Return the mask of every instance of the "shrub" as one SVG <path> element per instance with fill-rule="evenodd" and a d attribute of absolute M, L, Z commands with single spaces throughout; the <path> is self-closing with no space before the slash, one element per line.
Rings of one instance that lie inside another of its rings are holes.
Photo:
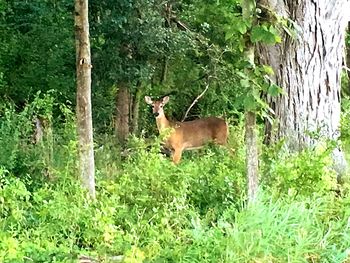
<path fill-rule="evenodd" d="M 283 152 L 283 150 L 275 151 L 267 151 L 267 153 L 264 157 L 266 161 L 264 164 L 263 172 L 262 184 L 270 188 L 272 192 L 276 193 L 278 195 L 287 195 L 294 196 L 301 195 L 308 196 L 316 192 L 325 193 L 329 193 L 338 189 L 336 172 L 332 168 L 332 159 L 331 155 L 333 147 L 332 146 L 326 147 L 321 144 L 313 149 L 306 149 L 296 153 L 291 153 Z"/>

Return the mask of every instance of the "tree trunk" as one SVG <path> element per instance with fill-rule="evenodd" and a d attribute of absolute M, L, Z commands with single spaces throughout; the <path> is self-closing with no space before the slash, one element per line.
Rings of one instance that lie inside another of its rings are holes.
<path fill-rule="evenodd" d="M 130 130 L 129 126 L 130 104 L 130 94 L 127 86 L 125 83 L 121 83 L 118 85 L 118 89 L 116 99 L 116 111 L 117 109 L 116 115 L 115 128 L 118 141 L 122 144 L 124 144 L 129 134 Z"/>
<path fill-rule="evenodd" d="M 165 23 L 164 24 L 167 29 L 171 30 L 172 24 L 171 22 L 172 20 L 173 13 L 172 8 L 172 4 L 169 2 L 168 1 L 165 5 L 164 15 L 165 21 Z M 168 56 L 164 55 L 162 59 L 162 69 L 160 79 L 160 83 L 161 85 L 165 83 L 167 79 L 168 70 L 169 60 Z"/>
<path fill-rule="evenodd" d="M 246 163 L 248 190 L 247 188 L 248 203 L 253 203 L 256 199 L 258 188 L 258 151 L 257 140 L 256 117 L 256 113 L 249 111 L 245 112 L 245 133 L 246 155 Z"/>
<path fill-rule="evenodd" d="M 161 85 L 165 83 L 167 78 L 168 68 L 168 61 L 169 61 L 167 57 L 164 57 L 163 59 L 163 63 L 161 76 L 160 83 Z"/>
<path fill-rule="evenodd" d="M 258 162 L 259 157 L 258 152 L 258 145 L 256 121 L 256 113 L 250 110 L 246 109 L 245 114 L 245 134 L 246 156 L 247 187 L 248 204 L 252 203 L 256 200 L 258 188 L 259 163 Z M 255 12 L 256 7 L 255 0 L 243 0 L 242 3 L 242 10 L 243 16 L 246 21 L 251 20 L 256 21 Z M 245 57 L 247 61 L 249 61 L 253 68 L 255 64 L 255 58 L 254 54 L 255 52 L 255 48 L 253 44 L 248 40 L 246 44 Z M 251 70 L 247 68 L 246 70 Z"/>
<path fill-rule="evenodd" d="M 80 174 L 82 181 L 84 187 L 88 190 L 91 197 L 95 199 L 95 182 L 94 173 L 95 167 L 94 163 L 93 140 L 92 120 L 91 103 L 91 63 L 90 48 L 89 33 L 88 10 L 88 0 L 75 0 L 75 21 L 76 43 L 76 63 L 77 85 L 77 127 L 79 143 L 79 161 Z"/>
<path fill-rule="evenodd" d="M 348 88 L 345 92 L 349 97 L 350 95 L 350 43 L 347 43 L 346 46 L 346 53 L 345 62 L 346 70 L 348 78 Z M 347 34 L 349 34 L 350 32 L 350 22 L 348 23 Z"/>
<path fill-rule="evenodd" d="M 138 127 L 139 119 L 139 109 L 142 92 L 141 91 L 141 85 L 138 85 L 137 88 L 135 95 L 134 102 L 132 106 L 132 123 L 131 127 L 132 133 L 136 135 L 138 134 L 139 126 Z"/>
<path fill-rule="evenodd" d="M 314 139 L 310 136 L 310 132 L 317 132 L 322 136 L 336 140 L 339 136 L 340 114 L 340 86 L 345 30 L 347 23 L 346 15 L 348 11 L 348 0 L 341 1 L 337 0 L 276 0 L 259 1 L 279 16 L 287 17 L 295 22 L 300 27 L 296 40 L 286 34 L 282 35 L 282 43 L 274 46 L 260 45 L 260 57 L 262 63 L 271 65 L 275 72 L 274 81 L 284 90 L 285 94 L 277 97 L 269 97 L 268 102 L 274 112 L 277 123 L 276 132 L 270 125 L 265 126 L 269 142 L 273 142 L 284 137 L 289 150 L 299 150 L 314 143 Z M 343 166 L 345 160 L 343 154 L 335 153 L 335 160 L 338 165 Z M 342 170 L 346 167 L 338 167 Z"/>

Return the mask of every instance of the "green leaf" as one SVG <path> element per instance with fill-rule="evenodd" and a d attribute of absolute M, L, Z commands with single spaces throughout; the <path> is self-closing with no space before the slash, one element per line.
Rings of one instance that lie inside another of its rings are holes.
<path fill-rule="evenodd" d="M 254 28 L 253 26 L 251 33 L 250 38 L 253 43 L 255 43 L 261 41 L 264 37 L 264 35 L 266 31 L 264 30 L 259 26 L 255 26 Z"/>
<path fill-rule="evenodd" d="M 281 43 L 282 42 L 282 38 L 278 35 L 275 35 L 275 42 L 277 43 Z"/>
<path fill-rule="evenodd" d="M 235 26 L 236 26 L 236 28 L 242 35 L 246 33 L 247 31 L 247 27 L 246 23 L 242 20 L 238 20 Z"/>
<path fill-rule="evenodd" d="M 271 66 L 267 65 L 263 65 L 263 69 L 266 74 L 270 75 L 274 75 L 274 72 Z"/>
<path fill-rule="evenodd" d="M 277 29 L 273 26 L 271 25 L 269 29 L 269 32 L 273 34 L 274 36 L 275 43 L 280 43 L 282 40 Z"/>
<path fill-rule="evenodd" d="M 268 94 L 271 96 L 278 96 L 278 95 L 282 94 L 283 90 L 278 86 L 274 84 L 271 84 L 268 89 Z"/>
<path fill-rule="evenodd" d="M 233 28 L 229 28 L 225 33 L 225 41 L 226 41 L 230 39 L 232 39 L 235 34 L 235 30 Z"/>
<path fill-rule="evenodd" d="M 281 39 L 277 33 L 277 30 L 273 27 L 267 28 L 267 26 L 265 25 L 261 25 L 253 27 L 250 38 L 252 42 L 253 43 L 262 42 L 268 44 L 273 44 L 281 42 Z"/>
<path fill-rule="evenodd" d="M 268 104 L 263 100 L 260 98 L 260 95 L 257 96 L 257 95 L 254 96 L 256 103 L 256 105 L 258 105 L 262 108 L 268 108 Z"/>
<path fill-rule="evenodd" d="M 232 21 L 231 25 L 225 27 L 225 39 L 226 41 L 233 38 L 238 38 L 242 37 L 239 35 L 244 35 L 247 31 L 249 26 L 249 22 L 244 20 L 243 19 L 240 15 L 239 17 L 234 17 L 231 19 Z"/>
<path fill-rule="evenodd" d="M 245 73 L 241 71 L 237 71 L 236 74 L 238 76 L 244 79 L 248 77 Z"/>
<path fill-rule="evenodd" d="M 244 104 L 243 102 L 245 110 L 251 111 L 255 111 L 257 104 L 256 106 L 256 102 L 254 96 L 251 94 L 247 94 L 247 95 L 244 99 Z"/>
<path fill-rule="evenodd" d="M 240 85 L 245 88 L 247 88 L 251 86 L 250 83 L 249 79 L 241 79 L 240 81 Z"/>

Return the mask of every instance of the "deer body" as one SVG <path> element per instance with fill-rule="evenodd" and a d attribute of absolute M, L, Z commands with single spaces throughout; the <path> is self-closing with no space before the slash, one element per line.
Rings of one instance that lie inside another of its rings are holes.
<path fill-rule="evenodd" d="M 164 113 L 163 107 L 169 100 L 168 95 L 161 100 L 153 102 L 150 97 L 146 96 L 145 99 L 147 103 L 153 106 L 153 113 L 156 118 L 157 127 L 160 134 L 169 129 L 171 129 L 169 135 L 164 143 L 166 147 L 172 150 L 173 154 L 173 161 L 175 164 L 179 163 L 184 150 L 196 149 L 200 148 L 209 142 L 214 142 L 223 145 L 227 143 L 228 131 L 228 127 L 225 121 L 221 118 L 213 117 L 203 118 L 191 121 L 183 122 L 172 122 L 167 119 Z"/>

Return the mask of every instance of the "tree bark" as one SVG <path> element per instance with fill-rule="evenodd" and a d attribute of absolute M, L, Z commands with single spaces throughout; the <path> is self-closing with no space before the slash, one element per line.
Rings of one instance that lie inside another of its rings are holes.
<path fill-rule="evenodd" d="M 296 40 L 286 34 L 282 35 L 282 43 L 274 46 L 260 45 L 260 62 L 271 65 L 275 72 L 274 79 L 277 85 L 283 88 L 285 94 L 277 97 L 268 97 L 269 106 L 273 109 L 277 123 L 276 130 L 272 130 L 271 125 L 266 124 L 266 132 L 269 143 L 284 138 L 287 148 L 291 150 L 298 150 L 316 143 L 310 132 L 315 132 L 324 137 L 336 140 L 339 136 L 340 114 L 340 85 L 345 32 L 349 1 L 329 0 L 265 0 L 260 2 L 278 15 L 291 19 L 299 26 Z M 336 164 L 341 170 L 345 168 L 343 154 L 335 153 L 334 155 Z"/>
<path fill-rule="evenodd" d="M 162 70 L 160 82 L 161 85 L 165 83 L 167 79 L 168 67 L 168 63 L 169 61 L 167 57 L 164 57 L 163 60 Z"/>
<path fill-rule="evenodd" d="M 246 156 L 246 162 L 247 184 L 247 192 L 248 204 L 251 204 L 255 202 L 257 195 L 258 188 L 259 164 L 258 160 L 259 158 L 257 141 L 258 142 L 257 136 L 256 117 L 256 113 L 250 110 L 246 109 L 245 112 L 245 134 Z M 255 0 L 243 0 L 242 3 L 242 10 L 243 16 L 246 21 L 251 20 L 256 21 L 255 13 L 256 5 Z M 248 40 L 246 44 L 245 58 L 254 68 L 255 62 L 255 48 L 253 44 Z"/>
<path fill-rule="evenodd" d="M 141 91 L 141 84 L 139 84 L 136 91 L 133 104 L 132 105 L 132 114 L 131 129 L 133 134 L 137 135 L 138 133 L 139 127 L 138 122 L 139 124 L 139 109 L 142 92 Z"/>
<path fill-rule="evenodd" d="M 129 134 L 130 130 L 129 124 L 130 108 L 130 94 L 127 86 L 125 83 L 121 83 L 118 85 L 118 89 L 116 99 L 116 117 L 115 126 L 116 134 L 118 141 L 122 144 L 124 144 Z"/>
<path fill-rule="evenodd" d="M 350 95 L 350 45 L 348 42 L 346 45 L 346 51 L 345 62 L 346 70 L 348 78 L 348 88 L 345 92 L 349 97 Z M 348 23 L 347 34 L 349 34 L 350 32 L 350 22 Z"/>
<path fill-rule="evenodd" d="M 91 197 L 95 199 L 95 178 L 94 174 L 95 170 L 94 160 L 93 143 L 92 115 L 91 108 L 91 67 L 92 69 L 90 51 L 89 31 L 88 10 L 88 0 L 75 0 L 75 21 L 76 43 L 76 63 L 77 85 L 77 128 L 79 144 L 79 162 L 80 174 L 83 186 L 87 189 Z"/>
<path fill-rule="evenodd" d="M 173 14 L 172 5 L 169 1 L 165 5 L 164 16 L 165 20 L 164 24 L 167 29 L 171 30 L 172 26 L 172 18 Z M 167 80 L 168 68 L 169 64 L 169 60 L 168 56 L 164 55 L 162 59 L 162 69 L 160 79 L 160 83 L 161 85 L 165 83 Z"/>
<path fill-rule="evenodd" d="M 245 133 L 246 155 L 246 159 L 247 181 L 247 188 L 248 204 L 253 203 L 256 199 L 258 188 L 258 173 L 259 169 L 258 162 L 258 152 L 257 139 L 256 118 L 256 114 L 248 110 L 245 114 Z"/>

